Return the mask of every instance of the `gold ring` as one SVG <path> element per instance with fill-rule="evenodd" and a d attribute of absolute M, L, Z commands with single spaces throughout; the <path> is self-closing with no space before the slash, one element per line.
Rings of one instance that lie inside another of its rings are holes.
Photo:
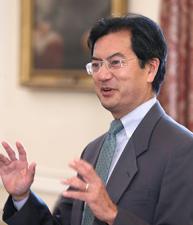
<path fill-rule="evenodd" d="M 89 187 L 89 184 L 87 183 L 85 188 L 85 192 L 87 192 Z"/>

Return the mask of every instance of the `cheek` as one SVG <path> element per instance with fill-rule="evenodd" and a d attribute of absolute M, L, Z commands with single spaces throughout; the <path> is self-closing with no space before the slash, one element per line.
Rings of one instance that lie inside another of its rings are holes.
<path fill-rule="evenodd" d="M 121 94 L 124 100 L 124 98 L 129 98 L 127 99 L 131 98 L 136 95 L 137 91 L 136 87 L 132 84 L 126 84 L 128 85 L 124 85 L 124 88 L 122 85 L 121 92 L 123 94 Z"/>
<path fill-rule="evenodd" d="M 135 76 L 131 76 L 126 78 L 124 76 L 124 78 L 120 80 L 119 84 L 121 95 L 121 97 L 125 99 L 128 98 L 126 99 L 131 99 L 137 97 L 142 91 L 140 90 L 144 88 L 142 88 L 143 83 L 141 78 L 140 80 L 135 74 Z"/>
<path fill-rule="evenodd" d="M 118 83 L 119 81 L 119 86 L 122 91 L 126 93 L 129 93 L 133 91 L 137 86 L 138 81 L 137 81 L 136 77 L 131 74 L 130 72 L 130 75 L 128 71 L 128 74 L 126 74 L 120 77 Z"/>
<path fill-rule="evenodd" d="M 100 86 L 98 81 L 95 79 L 93 79 L 94 88 L 97 89 L 99 89 L 99 85 Z"/>
<path fill-rule="evenodd" d="M 97 95 L 100 93 L 100 84 L 97 79 L 95 79 L 93 78 L 94 89 Z"/>

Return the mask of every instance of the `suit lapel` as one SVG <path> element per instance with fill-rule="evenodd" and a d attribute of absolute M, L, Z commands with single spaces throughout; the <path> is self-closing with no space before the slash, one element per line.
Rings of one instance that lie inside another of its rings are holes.
<path fill-rule="evenodd" d="M 158 102 L 157 102 L 146 115 L 133 134 L 133 135 L 131 138 L 132 142 L 133 140 L 135 150 L 136 152 L 136 157 L 140 156 L 141 153 L 143 153 L 144 149 L 148 149 L 148 148 L 151 138 L 153 131 L 157 124 L 159 120 L 165 113 L 164 111 Z"/>
<path fill-rule="evenodd" d="M 118 203 L 119 200 L 122 195 L 126 189 L 131 183 L 138 171 L 137 162 L 137 158 L 141 155 L 146 151 L 147 151 L 153 130 L 160 118 L 164 113 L 164 112 L 159 103 L 156 103 L 148 113 L 139 125 L 130 139 L 127 144 L 120 158 L 117 163 L 111 176 L 107 184 L 107 190 L 110 196 L 114 203 Z"/>
<path fill-rule="evenodd" d="M 129 141 L 115 168 L 107 184 L 107 191 L 109 194 L 113 202 L 116 203 L 118 202 L 122 194 L 131 182 L 137 172 L 138 168 L 137 168 L 135 152 L 134 146 L 132 141 Z"/>

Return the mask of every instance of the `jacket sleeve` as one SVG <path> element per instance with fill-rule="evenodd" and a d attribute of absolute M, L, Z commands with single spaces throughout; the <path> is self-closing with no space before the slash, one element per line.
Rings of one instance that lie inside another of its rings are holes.
<path fill-rule="evenodd" d="M 51 213 L 45 203 L 38 197 L 33 193 L 30 193 L 29 199 L 27 201 L 23 207 L 18 211 L 15 209 L 11 196 L 9 196 L 4 208 L 3 219 L 7 224 L 12 225 L 66 225 L 70 225 L 71 210 L 72 206 L 72 202 L 71 200 L 67 200 L 62 197 L 59 199 L 56 205 L 54 210 L 53 215 Z"/>
<path fill-rule="evenodd" d="M 169 162 L 165 170 L 162 182 L 162 186 L 160 192 L 159 201 L 155 212 L 154 219 L 154 224 L 158 225 L 162 224 L 181 225 L 189 225 L 193 224 L 193 140 L 188 145 L 184 143 L 181 144 L 172 155 L 172 158 Z"/>

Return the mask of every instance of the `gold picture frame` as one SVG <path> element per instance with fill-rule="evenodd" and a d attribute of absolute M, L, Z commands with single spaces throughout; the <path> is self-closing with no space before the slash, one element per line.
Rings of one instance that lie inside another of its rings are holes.
<path fill-rule="evenodd" d="M 37 37 L 41 37 L 41 34 L 46 32 L 50 28 L 46 27 L 41 28 L 41 33 L 38 30 L 40 26 L 39 24 L 41 20 L 46 20 L 50 18 L 54 18 L 53 15 L 58 15 L 58 13 L 51 13 L 54 8 L 53 6 L 50 6 L 50 13 L 49 18 L 46 18 L 46 13 L 48 9 L 44 10 L 44 15 L 43 13 L 39 15 L 37 12 L 39 12 L 37 7 L 43 7 L 43 2 L 49 3 L 44 0 L 21 0 L 21 53 L 20 80 L 20 84 L 31 87 L 45 87 L 50 88 L 54 87 L 58 88 L 58 87 L 70 89 L 79 90 L 89 91 L 93 89 L 92 80 L 86 73 L 84 68 L 72 65 L 63 66 L 61 58 L 63 59 L 63 53 L 71 52 L 62 47 L 58 47 L 60 54 L 53 47 L 49 54 L 46 51 L 45 55 L 45 59 L 50 53 L 50 59 L 46 61 L 47 60 L 39 60 L 42 56 L 43 49 L 45 49 L 45 43 L 50 42 L 47 40 L 51 39 L 51 40 L 55 39 L 58 45 L 59 41 L 57 40 L 63 40 L 55 34 L 51 34 L 50 37 L 41 42 L 41 38 L 37 39 Z M 127 13 L 128 5 L 128 0 L 109 0 L 110 9 L 108 8 L 110 15 L 115 16 L 119 16 Z M 80 18 L 79 20 L 78 17 L 76 22 L 74 22 L 74 12 L 72 12 L 72 18 L 64 20 L 65 24 L 60 27 L 67 27 L 71 28 L 80 22 Z M 92 14 L 87 15 L 83 7 L 82 12 L 85 12 L 81 15 L 81 22 L 85 16 L 85 21 L 91 21 L 89 16 Z M 91 0 L 77 1 L 82 7 L 83 2 L 89 1 L 90 5 Z M 74 57 L 65 57 L 71 59 L 70 63 L 73 63 L 75 61 Z M 68 31 L 61 37 L 65 36 L 65 38 L 69 36 L 70 32 Z M 107 0 L 101 0 L 101 4 L 106 4 Z M 64 9 L 66 7 L 58 7 L 58 10 Z M 70 45 L 66 40 L 66 46 L 70 46 Z M 81 11 L 76 7 L 78 13 Z M 99 0 L 92 1 L 99 3 Z M 57 0 L 53 0 L 53 2 L 57 3 Z M 64 15 L 69 14 L 70 10 Z M 65 0 L 59 2 L 65 3 Z M 97 12 L 94 7 L 94 12 L 98 13 Z M 75 34 L 73 37 L 79 36 Z M 89 7 L 93 6 L 91 4 Z M 60 17 L 60 22 L 62 21 Z M 53 54 L 56 53 L 56 56 Z M 37 50 L 33 50 L 37 48 Z"/>

